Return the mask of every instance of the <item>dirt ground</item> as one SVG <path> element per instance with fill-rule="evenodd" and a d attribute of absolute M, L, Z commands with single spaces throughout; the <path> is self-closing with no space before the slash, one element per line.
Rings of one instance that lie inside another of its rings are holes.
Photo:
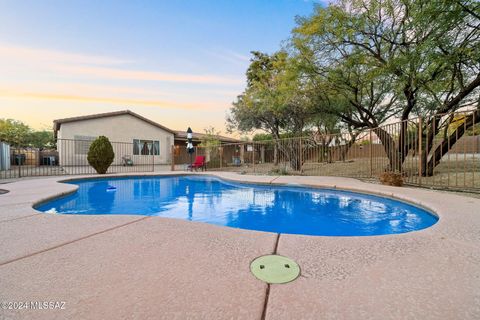
<path fill-rule="evenodd" d="M 326 176 L 334 176 L 358 178 L 364 180 L 375 181 L 381 173 L 388 170 L 388 159 L 385 157 L 377 157 L 370 163 L 369 158 L 352 159 L 345 161 L 340 161 L 329 163 L 320 163 L 308 162 L 303 164 L 302 171 L 294 171 L 290 169 L 289 164 L 285 162 L 275 166 L 271 163 L 257 164 L 244 164 L 240 166 L 231 166 L 219 168 L 209 168 L 209 170 L 233 171 L 248 174 L 287 175 Z M 430 177 L 420 177 L 418 173 L 418 158 L 408 157 L 404 163 L 404 183 L 408 185 L 426 187 L 426 188 L 443 189 L 447 188 L 455 191 L 480 193 L 480 154 L 475 155 L 444 158 L 434 170 L 434 175 Z"/>

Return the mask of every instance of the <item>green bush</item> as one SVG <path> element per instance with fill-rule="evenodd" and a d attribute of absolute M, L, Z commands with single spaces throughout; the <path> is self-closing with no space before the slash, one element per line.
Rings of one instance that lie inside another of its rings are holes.
<path fill-rule="evenodd" d="M 90 146 L 88 153 L 87 159 L 89 164 L 100 174 L 105 174 L 112 163 L 114 159 L 115 155 L 111 144 L 108 138 L 104 136 L 100 136 L 95 140 L 94 140 Z"/>

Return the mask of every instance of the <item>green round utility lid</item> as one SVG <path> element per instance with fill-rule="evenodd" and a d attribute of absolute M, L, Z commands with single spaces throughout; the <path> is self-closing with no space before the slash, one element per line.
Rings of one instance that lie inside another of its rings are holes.
<path fill-rule="evenodd" d="M 286 283 L 290 282 L 294 280 L 299 276 L 300 272 L 300 268 L 297 263 L 290 259 L 286 257 L 278 255 L 266 255 L 257 258 L 250 264 L 250 269 L 254 276 L 260 280 L 272 284 L 279 284 Z"/>

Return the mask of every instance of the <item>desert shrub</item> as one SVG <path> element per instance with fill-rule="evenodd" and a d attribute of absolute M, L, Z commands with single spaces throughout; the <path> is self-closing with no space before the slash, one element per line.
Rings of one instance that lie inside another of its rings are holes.
<path fill-rule="evenodd" d="M 277 168 L 273 168 L 270 172 L 271 175 L 289 175 L 289 174 L 285 167 L 275 167 Z"/>
<path fill-rule="evenodd" d="M 88 153 L 87 159 L 89 164 L 100 174 L 105 174 L 112 163 L 114 159 L 115 155 L 111 144 L 108 138 L 104 136 L 100 136 L 91 143 Z"/>
<path fill-rule="evenodd" d="M 403 178 L 401 173 L 389 172 L 385 172 L 381 174 L 380 173 L 379 179 L 381 183 L 385 185 L 396 186 L 402 186 L 403 184 Z"/>

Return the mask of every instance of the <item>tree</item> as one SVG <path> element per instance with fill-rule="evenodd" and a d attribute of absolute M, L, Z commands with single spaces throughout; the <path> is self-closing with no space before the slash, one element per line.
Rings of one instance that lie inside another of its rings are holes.
<path fill-rule="evenodd" d="M 108 138 L 104 136 L 99 136 L 90 145 L 87 157 L 88 163 L 95 169 L 97 173 L 101 174 L 105 174 L 112 163 L 114 159 L 115 155 L 111 144 Z"/>
<path fill-rule="evenodd" d="M 24 146 L 28 144 L 29 136 L 31 133 L 31 129 L 26 125 L 20 121 L 15 120 L 11 119 L 0 119 L 0 141 L 5 142 L 14 146 Z"/>
<path fill-rule="evenodd" d="M 280 95 L 278 82 L 280 74 L 283 72 L 283 68 L 286 58 L 286 52 L 280 52 L 270 55 L 259 52 L 252 52 L 251 63 L 246 73 L 247 77 L 247 87 L 243 93 L 237 97 L 237 100 L 233 102 L 230 114 L 227 118 L 227 124 L 229 132 L 236 130 L 246 133 L 256 129 L 262 130 L 271 133 L 274 137 L 278 139 L 280 135 L 284 120 L 284 116 L 282 108 L 283 103 L 280 100 Z"/>
<path fill-rule="evenodd" d="M 299 170 L 301 166 L 298 145 L 294 143 L 287 143 L 279 144 L 278 141 L 283 133 L 288 133 L 292 136 L 300 137 L 304 134 L 305 130 L 310 124 L 310 119 L 312 115 L 311 84 L 303 78 L 295 60 L 284 51 L 280 51 L 271 55 L 258 52 L 252 52 L 253 56 L 251 63 L 247 71 L 247 87 L 232 105 L 227 121 L 229 131 L 236 130 L 243 132 L 250 132 L 254 130 L 261 130 L 271 134 L 275 142 L 274 148 L 274 161 L 277 165 L 279 148 L 289 161 L 294 170 Z"/>
<path fill-rule="evenodd" d="M 273 140 L 272 137 L 272 135 L 267 133 L 258 133 L 253 136 L 252 141 L 269 141 Z"/>
<path fill-rule="evenodd" d="M 218 138 L 220 132 L 215 130 L 216 129 L 212 126 L 204 129 L 205 133 L 201 140 L 201 147 L 205 148 L 207 158 L 210 164 L 215 167 L 217 165 L 216 161 L 219 165 L 220 158 L 219 158 L 221 142 Z"/>
<path fill-rule="evenodd" d="M 29 134 L 27 144 L 32 147 L 41 148 L 39 149 L 48 148 L 53 148 L 56 146 L 56 142 L 52 131 L 43 130 L 41 131 L 34 131 Z"/>
<path fill-rule="evenodd" d="M 476 98 L 480 84 L 480 58 L 478 4 L 474 1 L 431 0 L 427 1 L 409 0 L 343 0 L 324 8 L 318 7 L 312 17 L 299 19 L 298 26 L 293 32 L 292 47 L 301 58 L 305 69 L 325 89 L 320 94 L 324 101 L 320 111 L 338 115 L 347 124 L 357 129 L 372 128 L 380 139 L 389 158 L 391 170 L 400 170 L 407 154 L 418 141 L 407 143 L 408 119 L 412 114 L 432 117 L 425 125 L 426 140 L 431 142 L 439 129 L 440 115 L 458 110 L 467 105 L 471 105 Z M 397 139 L 378 126 L 391 117 L 402 121 Z M 428 175 L 427 165 L 425 160 L 424 174 Z M 423 157 L 427 158 L 430 150 L 426 150 Z M 429 162 L 434 165 L 434 156 Z"/>
<path fill-rule="evenodd" d="M 52 131 L 43 130 L 39 131 L 36 131 L 32 129 L 27 125 L 20 121 L 12 119 L 0 119 L 0 141 L 5 142 L 14 146 L 42 148 L 51 148 L 55 147 L 55 140 Z"/>

